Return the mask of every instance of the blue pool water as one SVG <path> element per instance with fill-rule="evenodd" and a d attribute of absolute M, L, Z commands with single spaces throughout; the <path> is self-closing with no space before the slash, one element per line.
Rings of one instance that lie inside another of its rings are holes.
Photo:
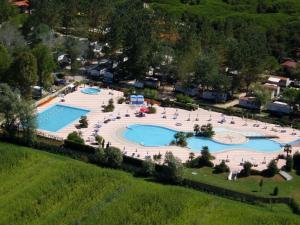
<path fill-rule="evenodd" d="M 100 93 L 102 91 L 98 88 L 94 88 L 90 87 L 89 88 L 85 88 L 82 90 L 80 91 L 85 94 L 95 95 Z"/>
<path fill-rule="evenodd" d="M 247 149 L 256 151 L 261 152 L 275 152 L 281 150 L 281 144 L 272 140 L 268 139 L 250 139 L 247 143 L 241 144 L 225 144 L 219 143 L 207 138 L 196 137 L 192 137 L 187 140 L 189 148 L 194 151 L 198 151 L 202 149 L 203 146 L 208 146 L 211 152 L 219 152 L 227 150 L 236 149 Z M 166 128 L 157 126 L 145 125 L 132 125 L 123 133 L 124 137 L 128 140 L 146 146 L 164 146 L 169 145 L 172 140 L 174 140 L 174 135 L 177 131 Z"/>
<path fill-rule="evenodd" d="M 56 132 L 73 122 L 77 120 L 82 116 L 86 115 L 89 111 L 90 110 L 86 110 L 78 108 L 61 105 L 56 105 L 50 107 L 38 114 L 37 119 L 38 125 L 38 129 L 44 130 L 52 132 Z"/>

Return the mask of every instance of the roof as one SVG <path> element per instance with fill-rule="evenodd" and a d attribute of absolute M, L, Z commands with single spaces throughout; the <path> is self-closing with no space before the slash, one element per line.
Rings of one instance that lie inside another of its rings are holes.
<path fill-rule="evenodd" d="M 279 82 L 281 80 L 288 80 L 289 78 L 281 76 L 270 76 L 268 80 L 273 82 Z M 275 80 L 279 80 L 277 81 L 275 81 Z M 274 80 L 274 81 L 273 81 L 271 80 Z"/>
<path fill-rule="evenodd" d="M 29 7 L 30 5 L 29 1 L 25 0 L 21 1 L 15 1 L 12 3 L 16 6 L 21 7 Z"/>
<path fill-rule="evenodd" d="M 265 87 L 270 89 L 277 90 L 277 89 L 279 86 L 275 84 L 265 83 L 264 85 Z"/>
<path fill-rule="evenodd" d="M 280 65 L 287 68 L 289 68 L 295 69 L 296 68 L 298 63 L 292 60 L 288 60 L 284 62 Z"/>

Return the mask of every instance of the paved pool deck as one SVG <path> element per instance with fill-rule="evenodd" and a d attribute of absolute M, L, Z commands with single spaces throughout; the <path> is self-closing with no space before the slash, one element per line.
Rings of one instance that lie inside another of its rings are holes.
<path fill-rule="evenodd" d="M 225 123 L 219 123 L 224 118 L 222 114 L 206 110 L 200 108 L 192 112 L 180 109 L 170 108 L 163 108 L 159 106 L 154 106 L 158 109 L 156 114 L 147 114 L 146 117 L 136 117 L 135 114 L 140 108 L 126 104 L 117 104 L 117 100 L 124 95 L 122 92 L 107 89 L 103 89 L 99 95 L 90 95 L 81 93 L 81 89 L 85 87 L 81 87 L 76 91 L 69 94 L 64 97 L 65 102 L 60 102 L 62 98 L 58 97 L 48 103 L 38 108 L 38 112 L 58 103 L 69 106 L 90 110 L 87 115 L 89 123 L 89 127 L 85 129 L 81 129 L 82 134 L 87 144 L 95 130 L 96 124 L 100 123 L 102 125 L 98 133 L 114 146 L 118 147 L 128 155 L 143 159 L 148 155 L 152 155 L 160 153 L 163 155 L 168 151 L 172 151 L 174 155 L 178 157 L 183 161 L 187 161 L 190 151 L 188 148 L 183 148 L 175 146 L 151 147 L 145 147 L 136 143 L 130 142 L 124 138 L 122 134 L 127 126 L 135 124 L 156 125 L 180 131 L 192 131 L 194 124 L 204 124 L 211 123 L 218 132 L 217 138 L 219 142 L 234 144 L 245 141 L 245 136 L 254 136 L 259 135 L 278 136 L 277 142 L 284 143 L 288 143 L 300 139 L 300 131 L 287 127 L 279 127 L 272 124 L 267 124 L 249 119 L 245 119 L 238 117 L 225 116 Z M 257 152 L 245 149 L 236 149 L 212 154 L 216 157 L 215 162 L 216 163 L 228 158 L 228 164 L 232 170 L 241 170 L 240 162 L 245 161 L 249 161 L 258 165 L 256 169 L 261 170 L 265 168 L 269 161 L 276 157 L 279 153 L 283 153 L 283 150 L 273 153 L 269 153 Z M 42 131 L 43 133 L 61 138 L 66 138 L 69 133 L 77 130 L 75 126 L 78 122 L 78 120 L 57 132 L 50 132 Z M 113 113 L 102 113 L 102 105 L 107 105 L 110 98 L 114 99 L 115 105 L 115 109 Z M 119 120 L 112 121 L 106 124 L 103 123 L 104 120 L 118 116 L 123 117 Z M 279 160 L 279 166 L 284 165 L 284 160 Z M 293 151 L 300 150 L 300 147 L 294 147 Z M 124 117 L 128 113 L 131 117 Z M 175 120 L 175 114 L 179 114 Z"/>

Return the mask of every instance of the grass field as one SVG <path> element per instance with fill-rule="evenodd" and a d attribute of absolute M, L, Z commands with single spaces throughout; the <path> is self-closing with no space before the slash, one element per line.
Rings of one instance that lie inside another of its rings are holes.
<path fill-rule="evenodd" d="M 0 225 L 46 225 L 73 224 L 71 225 L 103 224 L 118 225 L 167 224 L 189 225 L 194 224 L 208 225 L 245 224 L 253 225 L 258 224 L 282 225 L 295 224 L 299 223 L 300 217 L 291 213 L 287 207 L 279 205 L 273 206 L 253 206 L 213 196 L 199 192 L 179 187 L 156 184 L 133 177 L 129 174 L 123 172 L 101 168 L 59 156 L 12 145 L 0 143 Z"/>
<path fill-rule="evenodd" d="M 279 174 L 271 178 L 267 178 L 259 176 L 252 176 L 244 178 L 241 178 L 236 181 L 227 181 L 228 173 L 220 174 L 214 174 L 211 168 L 191 169 L 189 168 L 185 170 L 185 177 L 189 179 L 202 182 L 213 185 L 222 187 L 233 190 L 257 195 L 262 196 L 270 197 L 275 187 L 279 187 L 279 192 L 278 196 L 285 197 L 293 197 L 300 205 L 300 176 L 295 174 L 295 172 L 289 173 L 295 178 L 291 181 L 285 181 Z M 259 183 L 263 178 L 263 185 L 262 190 L 260 190 Z M 196 172 L 198 174 L 192 174 L 192 172 Z"/>

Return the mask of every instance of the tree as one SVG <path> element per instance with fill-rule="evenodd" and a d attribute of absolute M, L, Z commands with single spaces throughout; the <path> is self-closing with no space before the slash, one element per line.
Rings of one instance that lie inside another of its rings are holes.
<path fill-rule="evenodd" d="M 271 94 L 268 89 L 267 89 L 260 85 L 256 85 L 251 89 L 253 89 L 253 93 L 252 94 L 254 98 L 255 96 L 255 103 L 260 106 L 265 106 L 271 99 Z"/>
<path fill-rule="evenodd" d="M 80 121 L 79 119 L 80 128 L 87 128 L 88 126 L 88 121 L 86 116 L 81 116 Z"/>
<path fill-rule="evenodd" d="M 277 166 L 277 162 L 275 160 L 271 160 L 267 167 L 267 171 L 266 172 L 268 176 L 272 177 L 278 173 L 279 171 L 278 167 Z"/>
<path fill-rule="evenodd" d="M 242 171 L 240 173 L 242 176 L 247 177 L 251 175 L 251 170 L 253 166 L 250 162 L 244 162 Z"/>
<path fill-rule="evenodd" d="M 286 152 L 287 156 L 288 157 L 290 156 L 288 155 L 292 153 L 292 146 L 290 144 L 286 144 L 284 147 L 284 152 Z"/>
<path fill-rule="evenodd" d="M 24 38 L 16 26 L 15 26 L 10 23 L 4 23 L 0 28 L 0 44 L 1 44 L 6 47 L 10 54 L 16 53 L 18 52 L 26 49 L 26 42 Z"/>
<path fill-rule="evenodd" d="M 5 47 L 4 46 L 0 44 L 0 82 L 1 82 L 5 81 L 7 74 L 8 71 L 12 62 L 12 58 Z"/>
<path fill-rule="evenodd" d="M 263 179 L 261 179 L 259 183 L 260 191 L 261 193 L 263 186 Z"/>
<path fill-rule="evenodd" d="M 20 104 L 20 108 L 18 114 L 19 122 L 21 126 L 23 140 L 27 143 L 29 144 L 34 140 L 36 128 L 37 128 L 37 123 L 36 108 L 34 102 L 23 100 Z"/>
<path fill-rule="evenodd" d="M 147 176 L 151 176 L 154 175 L 155 171 L 155 164 L 152 160 L 151 158 L 148 158 L 144 160 L 142 164 L 142 168 L 143 174 Z"/>
<path fill-rule="evenodd" d="M 299 174 L 300 170 L 300 152 L 296 152 L 293 156 L 293 167 Z"/>
<path fill-rule="evenodd" d="M 293 88 L 288 88 L 284 90 L 282 94 L 283 100 L 295 108 L 295 105 L 300 102 L 300 90 Z"/>
<path fill-rule="evenodd" d="M 222 160 L 222 161 L 218 166 L 217 164 L 214 168 L 214 173 L 222 173 L 229 172 L 230 170 L 228 166 L 226 164 L 224 160 Z"/>
<path fill-rule="evenodd" d="M 213 129 L 212 124 L 208 123 L 207 125 L 202 125 L 200 129 L 201 131 L 200 135 L 204 137 L 211 138 L 215 133 Z"/>
<path fill-rule="evenodd" d="M 285 171 L 290 172 L 291 172 L 291 171 L 293 167 L 293 157 L 291 156 L 287 156 L 286 161 L 285 168 L 284 166 Z"/>
<path fill-rule="evenodd" d="M 73 73 L 78 71 L 77 70 L 79 65 L 78 64 L 77 59 L 80 55 L 84 55 L 86 52 L 88 47 L 86 43 L 81 42 L 77 39 L 73 38 L 66 38 L 65 43 L 64 42 L 66 53 L 70 56 L 71 62 L 71 70 Z"/>
<path fill-rule="evenodd" d="M 4 134 L 11 138 L 15 138 L 17 131 L 21 130 L 23 135 L 22 138 L 29 144 L 33 139 L 36 127 L 36 118 L 35 107 L 33 103 L 25 100 L 21 98 L 18 89 L 14 90 L 10 88 L 7 84 L 0 84 L 0 114 L 2 114 L 4 118 L 3 126 L 4 130 Z"/>
<path fill-rule="evenodd" d="M 215 165 L 210 161 L 215 158 L 211 155 L 207 146 L 204 146 L 201 151 L 201 157 L 200 155 L 197 159 L 198 163 L 197 162 L 197 167 L 212 167 Z"/>
<path fill-rule="evenodd" d="M 0 0 L 0 24 L 1 24 L 6 21 L 12 16 L 17 14 L 17 8 L 12 5 L 10 1 L 6 0 Z"/>
<path fill-rule="evenodd" d="M 174 156 L 172 152 L 166 152 L 165 157 L 164 163 L 162 169 L 159 174 L 159 178 L 166 182 L 175 183 L 181 182 L 183 178 L 183 166 L 180 160 Z"/>
<path fill-rule="evenodd" d="M 40 44 L 39 43 L 32 51 L 32 52 L 35 57 L 37 61 L 37 68 L 38 82 L 39 86 L 46 88 L 46 89 L 50 87 L 53 81 L 52 73 L 55 67 L 55 65 L 52 54 L 47 46 Z"/>
<path fill-rule="evenodd" d="M 27 52 L 23 52 L 19 54 L 18 54 L 14 61 L 12 65 L 12 73 L 10 77 L 9 81 L 13 87 L 17 87 L 21 92 L 22 96 L 28 99 L 31 97 L 31 87 L 36 84 L 38 78 L 37 75 L 37 63 L 35 58 L 33 54 Z"/>
<path fill-rule="evenodd" d="M 195 124 L 194 127 L 194 131 L 196 136 L 198 136 L 200 131 L 200 126 L 197 124 Z"/>
<path fill-rule="evenodd" d="M 78 132 L 75 131 L 73 132 L 69 134 L 68 133 L 67 140 L 80 144 L 84 144 L 84 139 L 80 136 Z"/>

